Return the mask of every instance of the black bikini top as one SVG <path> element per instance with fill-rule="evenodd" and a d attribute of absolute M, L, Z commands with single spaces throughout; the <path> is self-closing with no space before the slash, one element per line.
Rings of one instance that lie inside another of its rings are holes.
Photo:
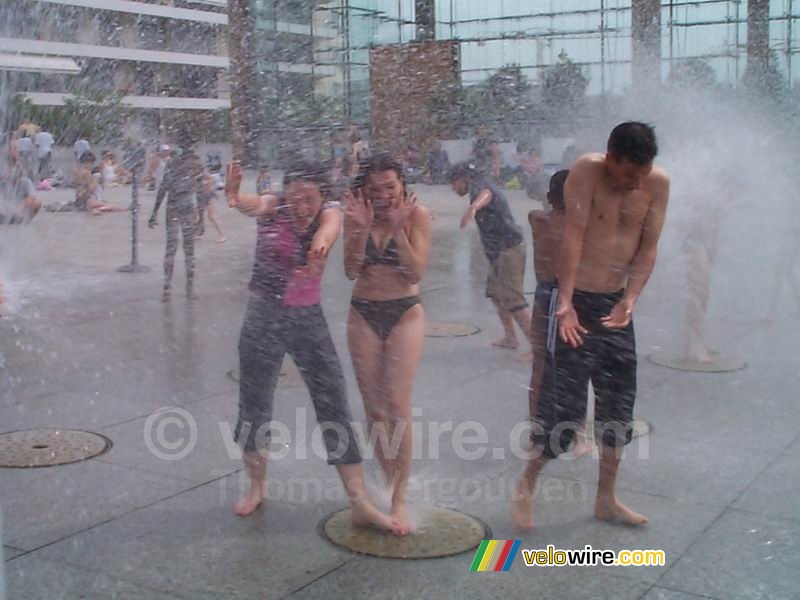
<path fill-rule="evenodd" d="M 379 265 L 396 266 L 400 266 L 400 259 L 398 250 L 394 239 L 392 238 L 381 253 L 379 251 L 372 239 L 370 234 L 366 244 L 364 262 L 364 266 Z"/>

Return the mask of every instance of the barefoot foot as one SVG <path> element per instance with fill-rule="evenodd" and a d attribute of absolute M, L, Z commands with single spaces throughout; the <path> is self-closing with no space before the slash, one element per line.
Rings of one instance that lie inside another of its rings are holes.
<path fill-rule="evenodd" d="M 388 532 L 398 536 L 404 536 L 410 532 L 405 529 L 390 517 L 379 511 L 371 504 L 367 502 L 353 502 L 351 506 L 352 522 L 355 527 L 366 527 Z"/>
<path fill-rule="evenodd" d="M 216 240 L 217 242 L 218 243 L 225 243 L 227 238 L 223 236 L 224 237 L 220 237 Z"/>
<path fill-rule="evenodd" d="M 524 363 L 529 363 L 533 362 L 534 358 L 533 352 L 528 352 L 518 356 L 514 359 L 516 363 L 517 362 Z"/>
<path fill-rule="evenodd" d="M 392 508 L 391 517 L 403 533 L 401 535 L 408 535 L 412 530 L 411 520 L 408 512 L 408 507 L 404 504 L 396 504 Z"/>
<path fill-rule="evenodd" d="M 492 346 L 500 348 L 509 349 L 518 349 L 518 343 L 516 339 L 507 337 L 502 338 L 502 339 L 492 342 Z"/>
<path fill-rule="evenodd" d="M 643 525 L 649 522 L 649 518 L 633 511 L 625 506 L 616 499 L 612 499 L 607 501 L 598 499 L 595 505 L 595 517 L 600 520 L 617 522 L 626 525 L 635 527 Z"/>
<path fill-rule="evenodd" d="M 512 518 L 517 528 L 523 531 L 530 531 L 534 529 L 533 510 L 533 501 L 530 493 L 523 489 L 521 483 L 518 482 L 512 494 L 511 503 L 511 510 Z"/>
<path fill-rule="evenodd" d="M 236 515 L 244 517 L 252 513 L 263 503 L 264 499 L 263 486 L 253 486 L 247 494 L 246 494 L 234 505 L 233 510 Z"/>

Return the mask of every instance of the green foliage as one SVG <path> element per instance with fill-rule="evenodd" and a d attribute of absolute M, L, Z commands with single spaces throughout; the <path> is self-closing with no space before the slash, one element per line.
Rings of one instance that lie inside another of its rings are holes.
<path fill-rule="evenodd" d="M 40 106 L 34 104 L 22 94 L 15 95 L 8 104 L 5 120 L 6 130 L 14 129 L 23 122 L 31 122 L 50 132 L 59 144 L 71 145 L 79 136 L 84 136 L 94 144 L 104 144 L 120 140 L 122 136 L 122 128 L 129 111 L 123 104 L 121 94 L 85 90 L 65 100 L 64 106 Z"/>
<path fill-rule="evenodd" d="M 673 63 L 667 81 L 669 85 L 684 88 L 700 90 L 708 90 L 718 88 L 718 84 L 715 73 L 713 69 L 708 62 L 700 58 L 690 58 Z"/>
<path fill-rule="evenodd" d="M 563 114 L 572 112 L 580 108 L 583 104 L 589 80 L 583 72 L 582 68 L 571 61 L 563 50 L 559 55 L 559 62 L 546 69 L 543 82 L 542 99 L 549 111 L 559 112 Z"/>
<path fill-rule="evenodd" d="M 520 66 L 511 64 L 503 67 L 484 81 L 477 85 L 456 90 L 449 90 L 432 98 L 429 103 L 429 108 L 442 128 L 458 136 L 459 129 L 471 129 L 482 123 L 486 123 L 497 136 L 510 139 L 520 123 L 527 125 L 541 118 L 542 112 L 535 100 L 534 89 Z"/>
<path fill-rule="evenodd" d="M 763 61 L 757 61 L 749 64 L 742 78 L 741 84 L 746 93 L 766 99 L 770 99 L 780 103 L 786 102 L 789 95 L 789 88 L 777 64 L 777 58 L 774 50 L 769 50 Z"/>

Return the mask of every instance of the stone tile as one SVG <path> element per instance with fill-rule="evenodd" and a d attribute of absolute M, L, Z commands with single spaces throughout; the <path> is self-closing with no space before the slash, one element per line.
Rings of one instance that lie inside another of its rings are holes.
<path fill-rule="evenodd" d="M 718 600 L 706 595 L 701 596 L 668 589 L 659 586 L 655 586 L 645 595 L 640 600 Z"/>
<path fill-rule="evenodd" d="M 351 559 L 351 555 L 323 542 L 316 530 L 316 524 L 333 508 L 328 503 L 271 501 L 249 518 L 243 519 L 232 514 L 230 505 L 238 492 L 238 479 L 234 475 L 221 484 L 206 485 L 89 530 L 39 551 L 41 557 L 116 575 L 156 589 L 175 590 L 191 599 L 206 594 L 211 598 L 229 598 L 280 597 L 322 576 Z"/>
<path fill-rule="evenodd" d="M 655 432 L 639 443 L 637 454 L 628 452 L 618 486 L 622 489 L 629 489 L 675 499 L 687 503 L 699 503 L 721 507 L 729 506 L 767 468 L 774 458 L 772 455 L 734 447 L 724 447 L 725 459 L 721 461 L 719 453 L 703 451 L 689 438 L 672 437 L 658 428 Z"/>
<path fill-rule="evenodd" d="M 28 600 L 43 600 L 80 598 L 87 600 L 130 599 L 174 600 L 187 597 L 163 592 L 119 577 L 115 574 L 96 572 L 69 565 L 43 559 L 33 553 L 6 563 L 9 598 L 24 598 Z"/>
<path fill-rule="evenodd" d="M 209 414 L 195 409 L 191 405 L 185 408 L 178 407 L 164 412 L 155 412 L 147 418 L 140 418 L 104 429 L 102 433 L 112 439 L 114 444 L 111 450 L 98 459 L 108 463 L 144 470 L 173 478 L 202 483 L 217 479 L 242 467 L 241 455 L 233 440 L 232 433 L 236 424 L 235 418 Z M 176 420 L 159 431 L 159 423 Z M 226 438 L 230 440 L 230 449 L 225 442 Z M 223 430 L 227 432 L 228 438 L 224 437 Z"/>
<path fill-rule="evenodd" d="M 145 416 L 160 408 L 161 403 L 146 396 L 136 399 L 121 399 L 118 394 L 97 392 L 91 393 L 67 392 L 50 394 L 11 405 L 0 406 L 0 421 L 4 431 L 41 428 L 70 428 L 94 431 L 98 431 L 110 425 Z"/>
<path fill-rule="evenodd" d="M 730 509 L 725 512 L 659 581 L 670 588 L 728 600 L 763 598 L 773 600 L 790 600 L 795 598 L 800 584 L 800 573 L 796 568 L 797 558 L 800 547 L 800 524 L 796 521 L 770 517 Z"/>
<path fill-rule="evenodd" d="M 177 493 L 192 486 L 191 482 L 166 477 L 92 460 L 55 467 L 31 469 L 0 469 L 0 503 L 3 507 L 5 519 L 4 541 L 14 547 L 29 550 L 48 544 L 112 518 Z"/>
<path fill-rule="evenodd" d="M 3 545 L 3 550 L 4 560 L 7 561 L 20 555 L 24 553 L 24 551 L 9 546 Z"/>
<path fill-rule="evenodd" d="M 800 504 L 797 500 L 800 489 L 800 455 L 784 454 L 768 467 L 735 502 L 734 507 L 743 510 L 754 512 L 765 516 L 782 517 L 800 521 Z"/>
<path fill-rule="evenodd" d="M 469 573 L 473 553 L 455 557 L 423 561 L 382 560 L 368 557 L 358 557 L 318 581 L 293 593 L 290 598 L 300 600 L 326 599 L 339 596 L 356 599 L 444 598 L 462 598 L 474 600 L 499 597 L 523 600 L 533 598 L 576 598 L 597 600 L 606 598 L 637 599 L 647 590 L 648 584 L 622 579 L 609 573 L 585 569 L 533 569 L 523 566 L 521 557 L 517 559 L 508 573 Z"/>

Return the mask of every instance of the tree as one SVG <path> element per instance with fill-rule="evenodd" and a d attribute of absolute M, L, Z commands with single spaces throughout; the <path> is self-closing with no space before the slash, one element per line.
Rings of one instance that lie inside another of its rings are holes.
<path fill-rule="evenodd" d="M 715 89 L 718 85 L 715 72 L 708 62 L 700 58 L 689 58 L 689 59 L 678 61 L 673 64 L 668 75 L 668 83 L 673 86 L 702 90 Z"/>
<path fill-rule="evenodd" d="M 786 100 L 789 94 L 788 86 L 784 77 L 778 68 L 776 55 L 774 50 L 769 50 L 765 61 L 750 61 L 742 78 L 741 84 L 746 93 L 763 98 L 768 98 L 780 103 Z"/>
<path fill-rule="evenodd" d="M 31 122 L 50 132 L 59 143 L 71 145 L 78 137 L 85 136 L 94 143 L 103 144 L 120 140 L 122 136 L 122 129 L 128 114 L 128 109 L 122 102 L 122 94 L 83 88 L 72 96 L 65 99 L 63 106 L 46 106 L 36 105 L 23 94 L 16 94 L 8 105 L 5 127 L 9 130 L 26 121 Z"/>
<path fill-rule="evenodd" d="M 588 77 L 584 75 L 582 68 L 571 61 L 563 49 L 559 55 L 559 62 L 545 70 L 542 93 L 543 100 L 548 109 L 563 113 L 570 113 L 580 108 L 583 103 L 589 81 Z"/>
<path fill-rule="evenodd" d="M 430 110 L 437 116 L 437 122 L 441 124 L 443 130 L 457 131 L 461 127 L 472 128 L 482 123 L 487 123 L 497 136 L 504 138 L 512 138 L 521 124 L 528 125 L 542 115 L 536 105 L 533 87 L 519 65 L 505 65 L 480 84 L 458 90 L 449 89 L 437 96 L 433 97 L 429 103 Z"/>

